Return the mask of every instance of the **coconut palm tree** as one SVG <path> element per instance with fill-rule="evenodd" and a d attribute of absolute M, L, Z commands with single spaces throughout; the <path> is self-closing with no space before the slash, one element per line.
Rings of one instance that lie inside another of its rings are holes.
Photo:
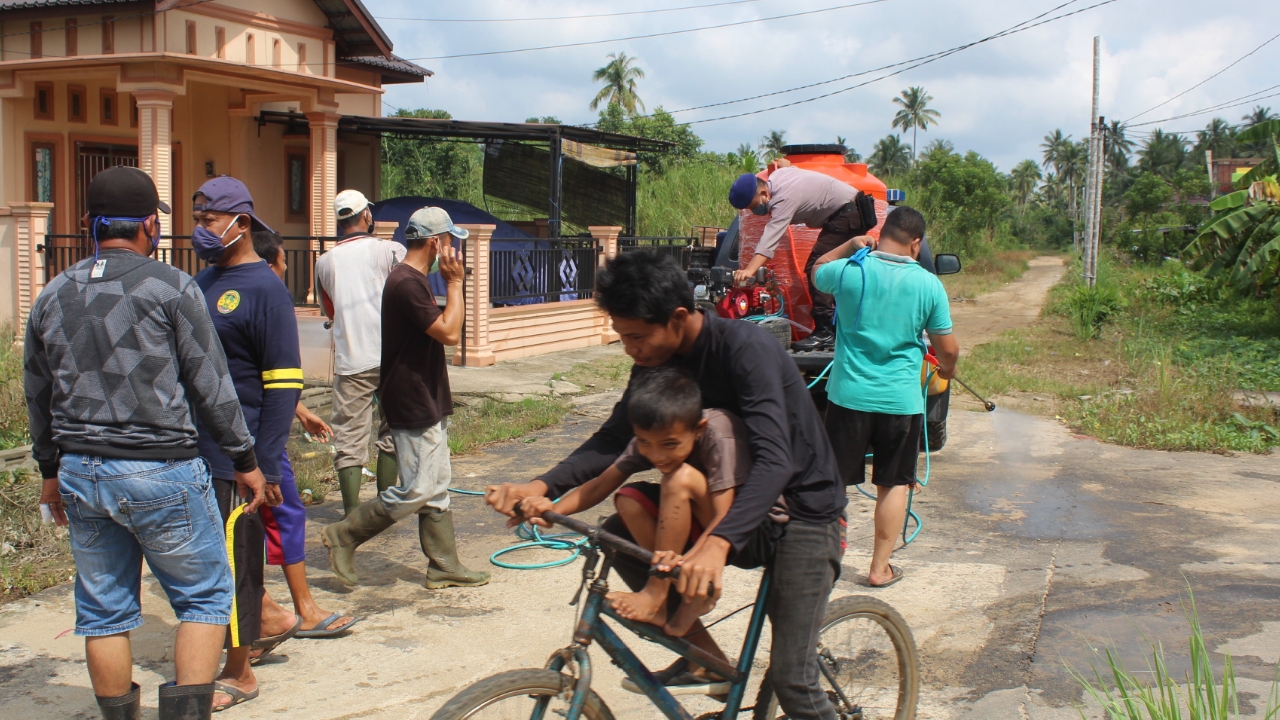
<path fill-rule="evenodd" d="M 1234 129 L 1224 118 L 1214 118 L 1204 129 L 1196 133 L 1197 140 L 1194 150 L 1194 156 L 1202 159 L 1204 151 L 1211 151 L 1216 158 L 1228 158 L 1233 157 L 1237 147 L 1236 133 Z"/>
<path fill-rule="evenodd" d="M 1179 135 L 1167 133 L 1160 129 L 1155 129 L 1144 143 L 1139 153 L 1139 168 L 1146 172 L 1152 172 L 1168 180 L 1186 163 L 1187 151 L 1187 142 Z"/>
<path fill-rule="evenodd" d="M 912 156 L 913 165 L 916 158 L 915 152 L 918 142 L 918 130 L 923 129 L 927 131 L 930 124 L 936 125 L 940 116 L 940 112 L 927 107 L 928 102 L 934 99 L 928 94 L 923 87 L 913 86 L 902 91 L 899 97 L 893 98 L 893 102 L 902 107 L 896 114 L 892 122 L 892 127 L 901 129 L 904 133 L 908 130 L 913 131 Z"/>
<path fill-rule="evenodd" d="M 1045 166 L 1052 166 L 1055 172 L 1060 175 L 1062 153 L 1067 146 L 1073 144 L 1069 136 L 1063 134 L 1061 129 L 1056 129 L 1053 133 L 1046 135 L 1041 145 L 1043 152 L 1043 159 Z"/>
<path fill-rule="evenodd" d="M 764 155 L 766 162 L 770 162 L 782 156 L 782 148 L 787 144 L 785 138 L 785 131 L 775 130 L 771 130 L 768 135 L 762 138 L 760 142 L 760 149 Z"/>
<path fill-rule="evenodd" d="M 1015 197 L 1020 209 L 1020 213 L 1024 213 L 1025 209 L 1042 178 L 1042 171 L 1039 165 L 1033 160 L 1027 159 L 1015 166 L 1011 173 L 1012 185 Z"/>
<path fill-rule="evenodd" d="M 1104 137 L 1105 149 L 1104 156 L 1110 172 L 1113 177 L 1121 175 L 1128 169 L 1129 161 L 1134 146 L 1133 142 L 1126 137 L 1127 127 L 1123 122 L 1113 120 L 1104 130 Z"/>
<path fill-rule="evenodd" d="M 901 138 L 896 135 L 889 135 L 877 142 L 871 155 L 868 159 L 872 172 L 881 177 L 898 176 L 905 174 L 910 170 L 912 161 L 911 146 L 901 142 Z"/>
<path fill-rule="evenodd" d="M 730 153 L 736 160 L 742 173 L 755 173 L 759 171 L 760 167 L 759 157 L 754 147 L 749 143 L 741 143 L 738 147 L 735 153 Z"/>
<path fill-rule="evenodd" d="M 1278 118 L 1270 109 L 1261 106 L 1256 106 L 1253 111 L 1243 117 L 1244 125 L 1244 131 Z M 1247 157 L 1267 157 L 1271 146 L 1265 142 L 1242 142 L 1238 148 L 1240 155 Z"/>
<path fill-rule="evenodd" d="M 1245 124 L 1246 129 L 1279 117 L 1272 113 L 1269 107 L 1256 106 L 1253 110 L 1242 118 Z"/>
<path fill-rule="evenodd" d="M 606 105 L 617 104 L 630 116 L 636 114 L 637 108 L 643 111 L 644 105 L 636 92 L 636 81 L 645 77 L 644 70 L 633 65 L 638 60 L 624 53 L 608 54 L 609 63 L 593 72 L 593 81 L 604 81 L 605 85 L 590 103 L 590 110 L 596 110 L 602 102 Z"/>
<path fill-rule="evenodd" d="M 845 151 L 845 161 L 849 163 L 857 163 L 862 162 L 862 156 L 853 148 L 848 146 L 847 139 L 841 136 L 837 136 L 836 143 L 846 148 Z"/>

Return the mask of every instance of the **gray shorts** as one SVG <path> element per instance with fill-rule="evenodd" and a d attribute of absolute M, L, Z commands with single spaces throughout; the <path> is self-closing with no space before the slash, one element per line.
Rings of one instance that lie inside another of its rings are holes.
<path fill-rule="evenodd" d="M 378 495 L 392 517 L 396 522 L 411 514 L 425 512 L 428 508 L 440 511 L 449 510 L 448 488 L 451 480 L 451 467 L 448 443 L 448 418 L 435 425 L 416 429 L 392 429 L 398 464 L 398 482 Z"/>

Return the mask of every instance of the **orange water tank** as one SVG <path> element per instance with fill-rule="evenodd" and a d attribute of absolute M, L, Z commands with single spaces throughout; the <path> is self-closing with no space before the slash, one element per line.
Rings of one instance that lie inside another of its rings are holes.
<path fill-rule="evenodd" d="M 886 185 L 868 171 L 868 166 L 864 163 L 849 163 L 844 160 L 845 146 L 831 144 L 808 144 L 804 145 L 789 145 L 782 148 L 783 156 L 795 167 L 826 174 L 882 201 L 886 201 Z M 768 171 L 761 175 L 767 179 Z"/>

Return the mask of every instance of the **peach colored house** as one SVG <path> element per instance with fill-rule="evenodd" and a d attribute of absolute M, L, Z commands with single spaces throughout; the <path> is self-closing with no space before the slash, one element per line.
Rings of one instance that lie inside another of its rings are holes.
<path fill-rule="evenodd" d="M 22 321 L 45 280 L 42 247 L 46 233 L 78 233 L 87 183 L 98 170 L 117 164 L 138 165 L 150 174 L 175 213 L 163 219 L 166 236 L 190 233 L 190 196 L 206 178 L 226 173 L 244 180 L 255 196 L 259 214 L 284 236 L 332 236 L 336 230 L 329 200 L 340 187 L 356 187 L 376 200 L 380 187 L 380 144 L 377 136 L 339 134 L 340 115 L 379 116 L 384 85 L 424 81 L 432 72 L 394 56 L 390 41 L 359 0 L 0 0 L 0 279 L 0 323 Z M 264 110 L 304 113 L 305 121 L 293 125 L 261 124 L 254 119 Z"/>

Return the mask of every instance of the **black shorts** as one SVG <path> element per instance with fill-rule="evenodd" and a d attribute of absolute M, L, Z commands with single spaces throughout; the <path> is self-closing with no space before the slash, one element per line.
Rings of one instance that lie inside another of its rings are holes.
<path fill-rule="evenodd" d="M 829 402 L 826 412 L 825 426 L 836 456 L 840 474 L 846 485 L 861 484 L 865 478 L 866 454 L 873 452 L 873 484 L 882 487 L 895 487 L 917 483 L 916 469 L 923 428 L 923 415 L 896 415 L 852 410 Z"/>
<path fill-rule="evenodd" d="M 235 588 L 229 631 L 224 648 L 249 646 L 260 638 L 262 603 L 264 593 L 265 531 L 260 514 L 237 511 L 241 503 L 235 482 L 214 478 L 213 483 L 216 498 L 224 523 L 224 531 L 229 537 L 228 547 Z M 228 523 L 234 513 L 235 518 Z"/>

